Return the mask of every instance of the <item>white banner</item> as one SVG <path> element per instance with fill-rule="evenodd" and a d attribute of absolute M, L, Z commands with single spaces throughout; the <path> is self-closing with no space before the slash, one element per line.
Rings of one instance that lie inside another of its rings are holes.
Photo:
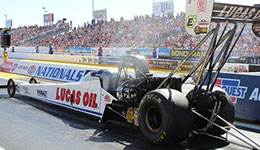
<path fill-rule="evenodd" d="M 0 65 L 0 71 L 5 72 L 23 75 L 48 79 L 61 81 L 72 82 L 78 82 L 85 74 L 87 72 L 94 70 L 99 70 L 95 68 L 71 66 L 54 64 L 48 64 L 31 62 L 11 61 L 13 62 L 5 62 Z"/>
<path fill-rule="evenodd" d="M 172 14 L 174 13 L 174 8 L 173 1 L 166 1 L 164 2 L 157 2 L 153 3 L 153 13 L 154 15 L 169 14 L 169 13 Z"/>
<path fill-rule="evenodd" d="M 107 9 L 101 9 L 99 10 L 94 10 L 93 14 L 93 18 L 97 20 L 107 20 Z"/>
<path fill-rule="evenodd" d="M 186 0 L 186 16 L 185 23 L 186 31 L 191 35 L 196 36 L 194 35 L 204 34 L 208 33 L 210 29 L 211 18 L 213 9 L 213 6 L 214 0 Z"/>
<path fill-rule="evenodd" d="M 6 26 L 7 28 L 11 28 L 12 26 L 12 20 L 10 19 L 11 20 L 6 20 Z"/>

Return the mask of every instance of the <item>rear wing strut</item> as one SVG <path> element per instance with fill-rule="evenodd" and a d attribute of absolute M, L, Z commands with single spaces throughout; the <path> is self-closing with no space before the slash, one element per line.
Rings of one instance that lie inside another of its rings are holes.
<path fill-rule="evenodd" d="M 214 3 L 214 0 L 186 0 L 186 11 L 185 26 L 188 33 L 194 36 L 197 35 L 209 33 L 210 29 L 211 22 L 218 22 L 218 23 L 227 21 L 231 23 L 248 23 L 252 24 L 252 29 L 255 35 L 259 37 L 260 37 L 260 7 L 252 6 L 237 5 L 233 4 L 219 3 Z"/>
<path fill-rule="evenodd" d="M 182 81 L 183 83 L 198 70 L 200 70 L 195 86 L 194 91 L 194 95 L 199 92 L 202 86 L 208 77 L 207 91 L 212 91 L 219 73 L 226 62 L 231 53 L 239 39 L 247 23 L 252 24 L 252 30 L 256 36 L 260 37 L 260 7 L 227 4 L 221 3 L 214 3 L 214 0 L 186 0 L 186 11 L 185 26 L 188 33 L 194 36 L 202 34 L 206 34 L 205 36 L 183 60 L 183 61 L 179 63 L 177 67 L 173 69 L 171 73 L 167 76 L 157 88 L 158 89 L 164 87 L 166 87 L 170 79 L 193 54 L 212 36 L 210 44 L 206 55 L 198 64 Z M 218 61 L 220 61 L 217 70 L 216 74 L 213 81 L 210 86 L 211 72 L 216 65 Z M 219 48 L 222 43 L 224 45 L 215 59 L 214 58 L 215 51 Z M 238 27 L 237 23 L 244 23 L 237 35 L 236 33 Z M 213 29 L 210 29 L 211 22 L 216 22 L 217 26 Z M 231 23 L 233 24 L 233 28 L 226 32 L 227 26 Z M 225 26 L 223 30 L 220 28 L 221 22 L 225 22 Z M 204 75 L 207 66 L 209 71 L 205 77 Z M 222 34 L 218 35 L 219 30 L 222 30 Z"/>
<path fill-rule="evenodd" d="M 197 79 L 191 94 L 191 96 L 187 99 L 191 102 L 194 97 L 203 91 L 206 91 L 203 93 L 210 93 L 212 92 L 219 74 L 222 68 L 231 54 L 247 24 L 252 24 L 253 31 L 256 36 L 260 37 L 260 8 L 251 6 L 234 5 L 218 3 L 214 3 L 214 0 L 186 0 L 187 5 L 186 8 L 186 14 L 185 23 L 186 29 L 189 34 L 194 35 L 207 34 L 201 40 L 193 49 L 172 71 L 161 83 L 157 88 L 167 88 L 167 84 L 168 85 L 171 78 L 180 68 L 207 40 L 210 40 L 207 52 L 205 57 L 201 59 L 201 60 L 182 81 L 183 85 L 187 79 L 192 76 L 195 75 Z M 236 127 L 229 123 L 218 115 L 221 102 L 216 102 L 213 110 L 211 118 L 209 119 L 198 112 L 194 109 L 191 111 L 196 115 L 208 121 L 207 127 L 203 128 L 202 131 L 205 130 L 205 131 L 213 125 L 216 126 L 225 132 L 231 135 L 249 146 L 253 149 L 260 149 L 260 145 L 242 133 L 237 130 Z M 230 132 L 223 127 L 215 123 L 215 118 L 219 118 L 225 122 L 227 126 L 228 126 L 239 132 L 239 133 L 243 138 L 235 135 Z M 218 24 L 212 29 L 210 29 L 211 25 L 211 22 L 215 22 Z M 215 75 L 212 74 L 213 70 L 216 65 L 217 69 Z M 240 23 L 244 24 L 241 26 L 237 25 Z M 202 89 L 202 88 L 206 86 L 206 89 Z M 222 24 L 225 27 L 221 28 Z M 215 52 L 218 50 L 218 54 Z M 203 135 L 206 132 L 202 132 Z"/>
<path fill-rule="evenodd" d="M 222 68 L 231 54 L 242 33 L 245 28 L 246 24 L 252 25 L 253 32 L 256 36 L 260 37 L 260 8 L 251 6 L 234 5 L 221 3 L 214 3 L 214 0 L 187 0 L 185 25 L 188 33 L 195 36 L 202 34 L 206 34 L 199 44 L 194 48 L 190 54 L 186 56 L 184 60 L 180 63 L 158 87 L 159 88 L 164 86 L 175 72 L 179 69 L 182 64 L 187 61 L 196 50 L 200 48 L 203 43 L 208 39 L 212 40 L 210 41 L 206 55 L 197 65 L 182 81 L 182 84 L 197 71 L 199 72 L 197 78 L 191 97 L 189 98 L 190 102 L 202 89 L 202 86 L 206 85 L 205 92 L 212 92 L 218 76 Z M 236 138 L 249 146 L 254 149 L 260 149 L 260 145 L 242 133 L 237 130 L 236 127 L 229 123 L 214 112 L 213 117 L 218 117 L 242 136 L 243 138 L 233 134 L 224 128 L 214 123 L 214 119 L 208 119 L 199 113 L 194 110 L 191 111 L 198 116 L 209 121 L 209 125 L 213 124 L 222 130 Z M 217 24 L 214 29 L 210 29 L 211 25 L 211 22 L 216 22 Z M 213 69 L 217 64 L 219 61 L 216 72 L 214 76 L 212 74 Z M 225 24 L 224 29 L 220 28 L 222 22 L 226 23 Z M 228 26 L 231 22 L 233 28 L 228 28 L 228 31 L 226 31 Z M 238 23 L 244 24 L 239 29 Z M 219 50 L 219 54 L 215 54 L 216 50 Z M 222 47 L 219 45 L 223 45 Z"/>

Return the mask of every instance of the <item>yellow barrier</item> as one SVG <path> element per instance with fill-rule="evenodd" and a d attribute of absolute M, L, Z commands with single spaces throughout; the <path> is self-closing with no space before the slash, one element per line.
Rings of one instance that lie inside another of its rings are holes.
<path fill-rule="evenodd" d="M 8 52 L 7 51 L 3 51 L 3 61 L 6 62 L 8 61 Z"/>
<path fill-rule="evenodd" d="M 36 54 L 32 57 L 34 58 L 29 58 L 32 59 L 48 61 L 57 61 L 73 63 L 92 64 L 98 64 L 98 56 L 80 56 L 74 55 L 76 56 L 66 55 L 58 55 L 42 54 Z"/>

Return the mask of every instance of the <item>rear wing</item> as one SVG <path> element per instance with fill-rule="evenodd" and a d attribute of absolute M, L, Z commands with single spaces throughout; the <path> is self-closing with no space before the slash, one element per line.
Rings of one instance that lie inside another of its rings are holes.
<path fill-rule="evenodd" d="M 254 33 L 256 36 L 260 37 L 260 7 L 252 6 L 237 5 L 233 4 L 219 3 L 214 3 L 214 0 L 186 0 L 186 13 L 185 26 L 188 33 L 192 35 L 196 35 L 205 34 L 209 32 L 210 30 L 210 26 L 211 22 L 224 22 L 228 21 L 231 22 L 235 22 L 252 23 L 252 29 Z"/>

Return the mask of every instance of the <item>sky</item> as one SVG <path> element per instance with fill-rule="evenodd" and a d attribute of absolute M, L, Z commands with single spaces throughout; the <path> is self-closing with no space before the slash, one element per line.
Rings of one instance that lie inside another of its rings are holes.
<path fill-rule="evenodd" d="M 43 18 L 44 10 L 41 8 L 45 7 L 48 13 L 54 13 L 54 23 L 63 18 L 73 22 L 73 26 L 81 26 L 86 22 L 91 21 L 92 17 L 92 0 L 0 0 L 0 28 L 5 27 L 5 14 L 7 15 L 7 19 L 12 19 L 13 23 L 13 27 L 25 26 L 30 25 L 36 25 L 43 26 Z M 155 2 L 166 1 L 164 0 L 94 0 L 94 9 L 107 9 L 107 17 L 109 21 L 111 17 L 117 20 L 122 16 L 126 19 L 133 19 L 135 15 L 139 15 L 152 14 L 152 5 L 153 1 Z M 246 5 L 260 4 L 260 0 L 215 0 L 215 2 L 230 3 Z M 185 11 L 185 4 L 186 0 L 174 0 L 174 13 L 175 15 L 181 11 Z"/>

